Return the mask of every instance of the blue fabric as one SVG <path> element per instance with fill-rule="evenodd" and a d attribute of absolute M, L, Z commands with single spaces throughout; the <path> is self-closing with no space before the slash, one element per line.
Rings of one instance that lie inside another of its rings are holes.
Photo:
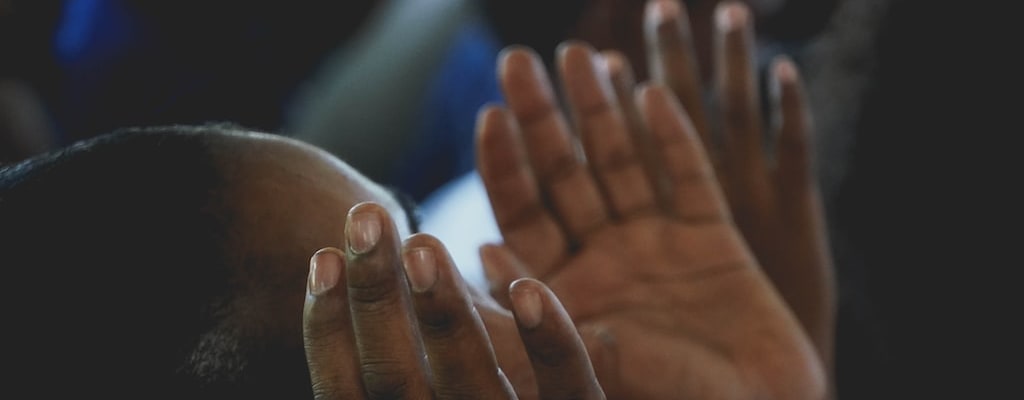
<path fill-rule="evenodd" d="M 283 8 L 239 1 L 215 2 L 190 1 L 177 3 L 113 0 L 64 0 L 49 46 L 59 70 L 54 91 L 47 99 L 61 135 L 58 142 L 62 144 L 132 125 L 191 124 L 213 121 L 232 121 L 253 129 L 274 132 L 279 129 L 287 106 L 295 90 L 327 54 L 349 37 L 371 3 L 366 1 L 321 3 L 314 0 L 302 0 Z"/>
<path fill-rule="evenodd" d="M 474 169 L 475 165 L 474 146 L 476 114 L 481 107 L 489 103 L 502 101 L 496 75 L 496 58 L 500 48 L 500 44 L 486 25 L 478 21 L 464 27 L 457 36 L 437 76 L 431 85 L 421 115 L 423 122 L 413 141 L 411 141 L 395 172 L 394 184 L 419 201 L 444 184 Z"/>
<path fill-rule="evenodd" d="M 100 0 L 67 0 L 54 38 L 53 48 L 57 61 L 66 68 L 72 68 L 77 65 L 89 64 L 92 59 L 97 64 L 99 57 L 116 53 L 130 45 L 137 34 L 137 28 L 127 11 L 115 2 Z"/>

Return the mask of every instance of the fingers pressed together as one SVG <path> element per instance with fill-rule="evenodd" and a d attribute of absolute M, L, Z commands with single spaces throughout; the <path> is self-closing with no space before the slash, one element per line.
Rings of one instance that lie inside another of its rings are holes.
<path fill-rule="evenodd" d="M 442 398 L 516 398 L 516 393 L 498 365 L 492 345 L 466 285 L 443 245 L 431 235 L 417 234 L 400 243 L 391 217 L 383 207 L 372 203 L 363 203 L 352 208 L 346 220 L 346 249 L 324 248 L 312 256 L 303 322 L 305 343 L 311 378 L 317 399 Z M 523 279 L 511 284 L 509 292 L 519 333 L 537 377 L 537 391 L 543 399 L 603 398 L 584 346 L 571 321 L 552 292 L 537 280 Z"/>

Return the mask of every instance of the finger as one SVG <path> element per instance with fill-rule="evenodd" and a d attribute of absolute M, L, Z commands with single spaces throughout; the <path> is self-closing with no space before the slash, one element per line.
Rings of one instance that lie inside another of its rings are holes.
<path fill-rule="evenodd" d="M 511 307 L 508 295 L 508 287 L 515 280 L 530 276 L 527 269 L 507 247 L 489 244 L 480 247 L 480 254 L 484 272 L 488 282 L 491 296 L 501 305 L 507 309 Z"/>
<path fill-rule="evenodd" d="M 783 199 L 782 204 L 804 203 L 803 199 L 816 185 L 813 176 L 811 149 L 809 145 L 811 130 L 811 121 L 810 112 L 804 98 L 803 88 L 796 68 L 792 61 L 785 57 L 781 57 L 773 63 L 772 70 L 776 118 L 778 129 L 776 150 L 775 177 L 778 186 L 778 193 Z"/>
<path fill-rule="evenodd" d="M 800 254 L 789 254 L 787 262 L 776 265 L 765 265 L 765 270 L 807 331 L 828 366 L 832 364 L 835 299 L 833 284 L 834 274 L 828 249 L 825 219 L 813 167 L 813 148 L 810 143 L 812 124 L 799 74 L 793 62 L 787 58 L 781 57 L 772 64 L 773 88 L 779 129 L 776 162 L 775 179 L 780 209 L 792 233 L 792 240 L 807 244 L 809 252 L 802 255 L 807 259 L 799 259 Z"/>
<path fill-rule="evenodd" d="M 349 304 L 358 350 L 364 388 L 368 399 L 430 398 L 431 394 L 423 350 L 411 311 L 410 297 L 401 264 L 399 238 L 393 222 L 384 207 L 371 203 L 361 203 L 350 209 L 346 226 L 347 257 L 346 261 Z"/>
<path fill-rule="evenodd" d="M 544 205 L 538 185 L 531 170 L 517 128 L 505 109 L 494 106 L 481 108 L 477 121 L 477 136 L 478 168 L 492 207 L 495 219 L 505 243 L 524 258 L 527 264 L 533 268 L 530 272 L 540 277 L 562 259 L 568 248 L 566 238 L 555 218 Z M 507 285 L 501 287 L 501 298 L 507 297 Z"/>
<path fill-rule="evenodd" d="M 694 126 L 701 137 L 703 143 L 707 146 L 709 157 L 713 159 L 717 155 L 712 150 L 714 145 L 704 103 L 701 77 L 687 11 L 684 5 L 677 0 L 650 0 L 645 9 L 644 27 L 645 41 L 647 48 L 648 62 L 653 80 L 670 88 L 690 115 Z"/>
<path fill-rule="evenodd" d="M 573 139 L 563 116 L 557 107 L 550 82 L 537 55 L 527 48 L 512 47 L 503 51 L 500 57 L 500 79 L 505 97 L 521 131 L 533 171 L 570 241 L 578 241 L 587 233 L 603 225 L 607 219 L 607 212 L 597 186 L 584 164 L 577 155 Z"/>
<path fill-rule="evenodd" d="M 346 285 L 344 275 L 344 255 L 341 250 L 332 248 L 320 249 L 310 260 L 310 269 L 303 315 L 303 334 L 305 351 L 315 400 L 327 400 L 361 398 L 363 391 L 362 382 L 358 373 L 359 369 L 358 360 L 348 305 Z"/>
<path fill-rule="evenodd" d="M 481 319 L 474 306 L 466 285 L 445 248 L 437 238 L 424 234 L 418 234 L 406 240 L 402 254 L 422 339 L 427 353 L 432 374 L 436 398 L 481 398 L 494 399 L 515 397 L 507 380 L 499 371 L 493 348 Z"/>
<path fill-rule="evenodd" d="M 596 378 L 584 345 L 573 323 L 553 293 L 540 282 L 530 278 L 515 281 L 510 288 L 514 314 L 518 325 L 521 339 L 525 346 L 536 376 L 538 389 L 543 399 L 604 399 L 604 394 Z"/>
<path fill-rule="evenodd" d="M 635 134 L 644 129 L 633 95 L 637 84 L 634 72 L 627 58 L 620 52 L 613 50 L 605 50 L 600 53 L 612 85 L 617 102 L 620 106 L 630 132 Z"/>
<path fill-rule="evenodd" d="M 744 4 L 734 1 L 720 3 L 716 10 L 715 57 L 718 103 L 721 114 L 722 139 L 721 158 L 726 190 L 730 201 L 734 206 L 753 202 L 748 198 L 757 186 L 765 184 L 765 163 L 762 145 L 762 121 L 759 103 L 751 15 Z"/>
<path fill-rule="evenodd" d="M 655 147 L 649 131 L 643 121 L 634 96 L 637 84 L 627 59 L 620 53 L 613 51 L 602 51 L 616 96 L 629 126 L 635 148 L 644 167 L 649 184 L 654 192 L 657 203 L 665 210 L 669 205 L 670 187 L 667 180 L 663 173 L 663 167 L 658 157 L 658 152 Z"/>
<path fill-rule="evenodd" d="M 641 88 L 636 95 L 655 146 L 660 152 L 660 159 L 671 187 L 671 211 L 683 220 L 695 223 L 728 220 L 730 216 L 720 191 L 714 172 L 692 124 L 676 99 L 663 86 L 649 85 Z"/>
<path fill-rule="evenodd" d="M 481 299 L 481 294 L 471 289 L 471 295 L 474 299 L 476 309 L 486 329 L 493 347 L 498 364 L 518 396 L 522 399 L 534 399 L 538 398 L 535 378 L 527 355 L 519 336 L 518 329 L 511 310 L 500 306 L 488 295 Z M 508 298 L 507 290 L 502 297 Z"/>
<path fill-rule="evenodd" d="M 577 123 L 589 166 L 601 188 L 613 218 L 654 210 L 656 204 L 654 194 L 633 144 L 624 117 L 616 100 L 607 71 L 598 72 L 595 63 L 598 59 L 593 49 L 581 42 L 567 42 L 560 47 L 558 60 L 570 107 Z"/>

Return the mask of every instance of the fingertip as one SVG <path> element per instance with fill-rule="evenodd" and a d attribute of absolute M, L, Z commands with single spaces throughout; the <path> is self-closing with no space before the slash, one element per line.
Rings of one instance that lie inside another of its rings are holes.
<path fill-rule="evenodd" d="M 496 104 L 488 104 L 480 108 L 478 115 L 478 120 L 480 124 L 479 129 L 493 129 L 498 124 L 505 123 L 505 110 L 503 106 Z"/>
<path fill-rule="evenodd" d="M 656 26 L 670 23 L 678 19 L 681 11 L 680 6 L 676 1 L 670 0 L 649 0 L 645 8 L 645 19 L 648 25 L 652 25 Z"/>
<path fill-rule="evenodd" d="M 532 278 L 520 278 L 511 283 L 509 287 L 509 292 L 516 321 L 522 328 L 529 329 L 533 329 L 540 325 L 543 319 L 543 311 L 544 305 L 541 292 L 544 285 Z"/>
<path fill-rule="evenodd" d="M 501 112 L 501 105 L 496 103 L 487 103 L 481 106 L 477 112 L 478 130 L 481 125 L 482 124 L 490 119 L 494 118 L 493 114 Z"/>
<path fill-rule="evenodd" d="M 379 204 L 374 202 L 362 202 L 354 206 L 349 210 L 345 227 L 346 235 L 346 241 L 348 248 L 353 254 L 360 255 L 368 253 L 374 249 L 381 238 L 384 222 L 387 216 L 386 210 Z"/>
<path fill-rule="evenodd" d="M 587 43 L 579 40 L 568 40 L 561 43 L 557 50 L 559 65 L 564 79 L 578 74 L 578 71 L 590 70 L 595 71 L 604 67 L 603 62 L 599 62 L 599 57 L 593 47 Z"/>
<path fill-rule="evenodd" d="M 342 270 L 344 261 L 344 253 L 339 249 L 331 247 L 319 249 L 311 258 L 310 261 L 310 269 L 308 281 L 308 291 L 315 296 L 321 296 L 336 286 L 342 274 Z"/>
<path fill-rule="evenodd" d="M 616 80 L 624 74 L 628 72 L 628 62 L 625 57 L 621 52 L 614 50 L 605 50 L 600 53 L 605 68 L 611 77 Z"/>
<path fill-rule="evenodd" d="M 595 51 L 589 43 L 578 39 L 569 39 L 559 43 L 556 52 L 559 58 L 574 57 L 590 57 Z"/>
<path fill-rule="evenodd" d="M 314 253 L 313 257 L 316 257 L 324 253 L 333 253 L 339 255 L 343 255 L 344 253 L 342 250 L 335 247 L 325 247 L 318 250 Z"/>
<path fill-rule="evenodd" d="M 784 55 L 779 55 L 773 61 L 773 74 L 780 83 L 785 84 L 795 84 L 799 79 L 799 72 L 793 60 Z"/>
<path fill-rule="evenodd" d="M 641 109 L 647 109 L 650 107 L 665 103 L 670 99 L 670 89 L 659 83 L 646 82 L 639 85 L 636 89 L 636 93 L 637 101 Z"/>
<path fill-rule="evenodd" d="M 477 148 L 478 154 L 483 154 L 493 140 L 495 135 L 505 128 L 508 120 L 507 113 L 505 107 L 498 104 L 490 103 L 481 107 L 477 114 L 476 127 L 476 132 Z"/>
<path fill-rule="evenodd" d="M 520 62 L 525 59 L 529 59 L 533 55 L 534 51 L 529 47 L 517 44 L 513 44 L 505 47 L 500 50 L 498 57 L 502 64 L 510 62 Z"/>
<path fill-rule="evenodd" d="M 737 1 L 726 1 L 718 4 L 715 11 L 715 23 L 719 30 L 723 32 L 732 32 L 740 30 L 749 23 L 750 14 L 745 4 Z"/>
<path fill-rule="evenodd" d="M 500 261 L 499 256 L 499 246 L 491 243 L 487 243 L 480 246 L 478 250 L 479 257 L 481 258 L 482 263 L 486 269 L 488 265 L 494 264 Z M 487 272 L 485 269 L 485 273 Z"/>
<path fill-rule="evenodd" d="M 603 57 L 610 71 L 620 71 L 624 69 L 624 65 L 626 64 L 625 57 L 620 51 L 614 50 L 604 50 L 599 53 Z"/>
<path fill-rule="evenodd" d="M 648 81 L 638 84 L 634 90 L 635 94 L 638 98 L 642 98 L 648 96 L 651 89 L 658 84 Z"/>
<path fill-rule="evenodd" d="M 492 297 L 504 306 L 508 306 L 510 301 L 508 297 L 509 294 L 510 282 L 521 277 L 514 275 L 510 268 L 507 254 L 505 254 L 501 246 L 493 244 L 485 244 L 478 249 L 484 275 L 489 287 L 489 291 Z"/>
<path fill-rule="evenodd" d="M 434 249 L 429 246 L 406 248 L 402 253 L 404 267 L 412 290 L 417 293 L 424 293 L 430 291 L 438 279 L 437 255 Z"/>
<path fill-rule="evenodd" d="M 449 285 L 449 281 L 456 282 L 455 286 L 460 286 L 461 275 L 457 265 L 453 261 L 447 248 L 441 239 L 428 233 L 416 233 L 404 241 L 402 253 L 403 261 L 414 292 L 424 293 L 432 290 L 436 281 L 444 281 L 445 288 Z"/>
<path fill-rule="evenodd" d="M 780 55 L 772 59 L 770 66 L 771 76 L 769 82 L 769 93 L 774 101 L 781 102 L 784 95 L 784 90 L 792 94 L 792 89 L 799 85 L 799 73 L 795 64 L 790 58 L 784 55 Z"/>
<path fill-rule="evenodd" d="M 492 244 L 484 244 L 479 249 L 480 257 L 486 273 L 489 279 L 495 279 L 508 283 L 526 276 L 525 269 L 519 260 L 508 248 L 502 245 Z M 507 290 L 508 286 L 502 289 Z"/>
<path fill-rule="evenodd" d="M 533 68 L 534 64 L 539 64 L 539 57 L 534 50 L 526 46 L 520 45 L 511 45 L 504 48 L 500 51 L 498 56 L 499 64 L 499 74 L 502 76 L 508 76 L 509 73 L 521 68 Z"/>

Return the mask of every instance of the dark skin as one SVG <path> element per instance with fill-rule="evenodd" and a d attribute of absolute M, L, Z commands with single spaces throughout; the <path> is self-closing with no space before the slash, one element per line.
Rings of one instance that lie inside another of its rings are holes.
<path fill-rule="evenodd" d="M 763 126 L 755 67 L 752 14 L 736 2 L 725 2 L 719 10 L 714 40 L 713 83 L 705 84 L 700 71 L 704 70 L 695 51 L 699 36 L 693 33 L 688 22 L 709 19 L 688 15 L 685 7 L 673 0 L 648 1 L 644 22 L 647 61 L 653 81 L 669 86 L 685 108 L 715 169 L 734 221 L 766 273 L 794 311 L 827 366 L 832 366 L 836 300 L 834 271 L 827 238 L 819 188 L 814 178 L 811 118 L 798 75 L 791 61 L 781 59 L 774 63 L 769 85 L 772 89 L 772 126 Z M 611 76 L 611 86 L 648 178 L 657 176 L 665 163 L 656 156 L 650 133 L 642 122 L 632 93 L 636 83 L 628 58 L 618 51 L 605 51 L 603 55 L 604 70 Z M 663 204 L 669 197 L 669 187 L 654 179 L 651 184 Z M 508 96 L 522 91 L 523 84 L 501 77 Z M 505 283 L 523 274 L 501 277 L 495 284 L 499 301 Z M 705 86 L 712 88 L 712 104 L 705 101 Z M 508 196 L 500 193 L 491 193 L 498 203 Z M 530 258 L 525 249 L 534 245 L 522 246 L 521 257 Z M 479 169 L 484 170 L 488 161 L 484 155 Z M 556 243 L 533 244 L 555 248 Z M 556 256 L 549 254 L 537 257 L 546 260 Z M 572 73 L 562 64 L 563 75 Z M 567 90 L 574 83 L 563 82 Z"/>
<path fill-rule="evenodd" d="M 562 47 L 561 63 L 575 122 L 582 128 L 574 133 L 556 106 L 537 56 L 522 48 L 505 52 L 503 63 L 509 109 L 493 108 L 484 112 L 480 142 L 481 172 L 509 251 L 524 261 L 513 269 L 485 253 L 484 266 L 497 283 L 526 272 L 547 282 L 580 328 L 608 332 L 614 339 L 618 369 L 597 372 L 621 381 L 621 386 L 603 385 L 610 397 L 639 396 L 646 398 L 821 398 L 825 392 L 825 374 L 820 360 L 791 311 L 786 307 L 737 230 L 696 132 L 669 92 L 662 88 L 645 88 L 636 98 L 665 168 L 657 177 L 648 177 L 615 99 L 606 76 L 598 73 L 593 64 L 594 50 L 578 43 Z M 587 155 L 586 162 L 575 157 L 571 146 L 578 136 Z M 650 181 L 665 182 L 669 190 L 656 193 Z"/>
<path fill-rule="evenodd" d="M 516 399 L 516 393 L 498 365 L 492 345 L 466 285 L 443 245 L 434 237 L 424 234 L 415 235 L 402 242 L 388 211 L 376 204 L 365 202 L 352 208 L 348 215 L 345 250 L 323 248 L 312 257 L 303 320 L 305 346 L 316 399 L 448 399 L 459 398 Z M 595 377 L 585 348 L 572 322 L 551 291 L 538 281 L 526 279 L 514 282 L 509 289 L 519 338 L 524 345 L 537 380 L 540 399 L 603 399 L 604 395 Z"/>
<path fill-rule="evenodd" d="M 651 189 L 642 162 L 602 163 L 616 168 L 591 167 L 565 154 L 574 140 L 555 105 L 537 56 L 524 49 L 514 48 L 503 53 L 502 72 L 527 99 L 541 100 L 534 114 L 520 114 L 523 97 L 509 96 L 511 109 L 485 108 L 479 120 L 484 182 L 501 183 L 501 203 L 495 205 L 496 216 L 506 235 L 506 246 L 486 246 L 482 251 L 486 266 L 496 275 L 530 272 L 545 278 L 576 324 L 603 390 L 612 398 L 823 398 L 826 388 L 824 369 L 811 343 L 750 252 L 731 217 L 697 133 L 668 89 L 652 85 L 637 92 L 640 115 L 666 161 L 662 178 L 672 185 L 665 199 Z M 462 295 L 461 305 L 473 302 L 488 334 L 493 361 L 476 323 L 451 332 L 448 323 L 458 324 L 460 320 L 438 315 L 424 293 L 439 293 L 449 279 L 444 271 L 454 270 L 432 238 L 415 235 L 399 253 L 394 233 L 376 208 L 360 206 L 353 210 L 346 225 L 345 277 L 347 294 L 326 303 L 328 324 L 310 329 L 311 303 L 307 302 L 306 340 L 329 343 L 330 347 L 306 347 L 316 390 L 324 399 L 344 393 L 363 393 L 372 398 L 486 393 L 506 397 L 505 377 L 520 398 L 546 398 L 552 376 L 575 393 L 597 384 L 537 369 L 537 359 L 551 360 L 552 354 L 537 356 L 529 341 L 518 340 L 525 314 L 515 289 L 508 298 L 513 314 L 496 307 L 474 292 Z M 594 69 L 592 48 L 577 43 L 566 45 L 560 55 L 565 71 L 574 72 L 569 98 L 574 110 L 596 110 L 594 115 L 575 114 L 580 125 L 606 129 L 599 134 L 581 133 L 589 162 L 600 163 L 600 149 L 629 148 L 631 141 L 608 80 Z M 577 166 L 560 165 L 556 179 L 544 179 L 532 160 L 576 160 Z M 593 204 L 599 212 L 559 213 L 539 201 L 541 192 L 563 194 L 549 203 L 578 212 Z M 354 216 L 368 213 L 380 223 L 378 228 L 363 229 Z M 341 279 L 339 250 L 333 251 L 334 278 Z M 453 359 L 484 366 L 466 369 L 448 363 Z M 422 267 L 423 258 L 433 259 L 437 273 Z M 568 219 L 587 215 L 606 218 L 590 225 L 587 218 Z M 385 247 L 366 246 L 367 238 L 374 238 Z M 560 251 L 549 265 L 540 258 Z M 555 127 L 546 134 L 525 130 Z M 526 246 L 534 251 L 517 253 L 516 246 Z M 387 347 L 371 339 L 385 336 Z M 406 266 L 405 283 L 398 265 Z M 606 104 L 579 103 L 596 100 Z"/>
<path fill-rule="evenodd" d="M 771 126 L 763 126 L 755 68 L 753 28 L 750 14 L 741 7 L 727 4 L 720 9 L 714 53 L 713 105 L 706 105 L 701 96 L 703 89 L 692 52 L 686 50 L 694 47 L 687 32 L 686 10 L 673 1 L 652 1 L 645 27 L 648 46 L 648 57 L 654 80 L 670 86 L 688 112 L 714 165 L 736 224 L 767 274 L 799 319 L 827 365 L 832 364 L 836 300 L 833 263 L 830 255 L 820 191 L 814 176 L 812 134 L 814 130 L 801 82 L 792 62 L 779 58 L 772 65 L 770 82 L 772 106 Z M 628 64 L 619 61 L 612 76 L 620 100 L 632 85 Z M 643 128 L 634 123 L 634 130 L 642 132 Z"/>
<path fill-rule="evenodd" d="M 499 64 L 511 110 L 489 108 L 480 115 L 481 172 L 493 197 L 506 202 L 493 207 L 506 238 L 505 246 L 486 246 L 481 253 L 496 282 L 511 282 L 527 273 L 544 279 L 560 297 L 576 322 L 602 385 L 611 397 L 624 394 L 674 398 L 686 393 L 714 398 L 744 398 L 758 395 L 781 398 L 817 398 L 825 389 L 823 368 L 807 337 L 746 246 L 715 180 L 714 169 L 696 130 L 665 87 L 646 89 L 632 102 L 619 101 L 611 81 L 615 67 L 602 74 L 595 70 L 593 49 L 574 43 L 560 53 L 560 64 L 565 75 L 569 102 L 588 161 L 601 160 L 602 149 L 634 148 L 639 162 L 607 162 L 597 169 L 564 154 L 576 141 L 553 101 L 553 91 L 536 56 L 520 48 L 505 52 Z M 470 289 L 470 296 L 486 330 L 497 363 L 520 398 L 539 398 L 541 391 L 513 313 Z M 384 354 L 399 360 L 384 380 L 374 378 L 372 393 L 393 393 L 409 389 L 457 393 L 459 382 L 426 380 L 422 376 L 434 368 L 420 359 L 401 358 L 403 354 L 416 354 L 417 332 L 403 334 L 406 352 Z M 364 371 L 361 344 L 353 341 L 339 371 Z M 413 306 L 396 302 L 407 311 L 389 313 L 395 333 L 402 325 L 415 326 Z M 782 66 L 776 74 L 783 92 L 799 96 L 799 80 Z M 531 118 L 555 127 L 546 134 L 528 134 L 523 128 Z M 648 132 L 658 152 L 643 151 L 642 132 Z M 550 170 L 557 179 L 544 179 L 543 160 L 558 160 Z M 646 131 L 634 132 L 626 129 L 628 117 L 640 122 Z M 664 365 L 655 372 L 620 366 Z M 598 115 L 585 116 L 580 110 L 598 110 Z M 637 104 L 636 113 L 620 105 Z M 575 218 L 576 212 L 599 218 Z M 340 333 L 355 338 L 358 332 Z M 542 192 L 551 202 L 540 201 Z M 638 312 L 620 313 L 635 307 Z"/>
<path fill-rule="evenodd" d="M 504 53 L 502 79 L 510 111 L 492 110 L 485 114 L 480 143 L 480 169 L 508 249 L 525 261 L 518 267 L 504 268 L 484 251 L 485 266 L 497 289 L 518 276 L 534 276 L 549 282 L 579 326 L 611 331 L 626 365 L 658 365 L 659 369 L 618 368 L 624 391 L 605 384 L 609 396 L 624 393 L 670 398 L 685 393 L 723 399 L 759 394 L 781 398 L 821 398 L 827 382 L 821 357 L 828 357 L 831 344 L 833 288 L 820 217 L 807 154 L 808 118 L 795 68 L 787 59 L 776 62 L 773 72 L 780 91 L 777 100 L 781 144 L 771 163 L 759 153 L 759 128 L 750 52 L 752 44 L 746 10 L 732 5 L 720 9 L 718 72 L 725 129 L 721 147 L 700 140 L 700 131 L 686 117 L 669 133 L 668 95 L 651 89 L 638 97 L 639 112 L 625 111 L 635 103 L 614 92 L 610 77 L 593 64 L 594 51 L 582 45 L 564 46 L 558 60 L 574 129 L 560 112 L 537 56 L 521 49 Z M 752 255 L 743 239 L 765 232 L 780 234 L 776 244 L 756 247 Z M 792 304 L 809 306 L 794 318 L 771 284 L 779 281 Z M 696 76 L 680 68 L 664 68 L 672 76 L 697 81 Z M 572 149 L 578 137 L 586 154 L 586 162 L 575 157 Z M 652 54 L 654 61 L 678 60 L 679 54 Z M 781 207 L 778 196 L 793 195 L 799 200 Z M 783 359 L 791 368 L 783 372 L 771 365 Z M 762 217 L 773 224 L 757 225 L 743 223 Z M 657 48 L 686 50 L 684 46 L 666 46 L 661 39 Z M 636 118 L 647 121 L 647 129 L 635 129 Z M 808 341 L 797 321 L 817 340 Z M 623 69 L 619 69 L 617 86 L 623 89 Z M 727 336 L 728 326 L 746 327 Z M 722 189 L 716 180 L 716 169 L 721 171 Z M 715 168 L 706 150 L 714 151 Z"/>

